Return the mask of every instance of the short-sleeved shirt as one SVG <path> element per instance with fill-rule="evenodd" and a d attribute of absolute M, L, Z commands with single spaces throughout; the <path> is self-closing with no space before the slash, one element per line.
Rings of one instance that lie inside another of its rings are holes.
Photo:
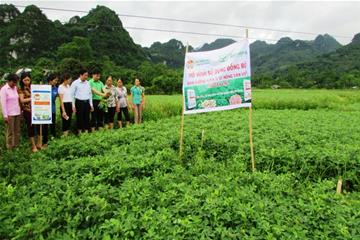
<path fill-rule="evenodd" d="M 107 99 L 108 108 L 109 107 L 116 107 L 118 99 L 118 94 L 117 89 L 113 86 L 110 87 L 106 86 L 103 89 L 104 93 L 106 93 L 110 92 L 111 94 Z"/>
<path fill-rule="evenodd" d="M 120 108 L 126 108 L 127 106 L 127 100 L 126 102 L 127 94 L 127 90 L 125 86 L 121 87 L 123 88 L 116 87 L 118 94 L 118 99 L 120 106 Z"/>
<path fill-rule="evenodd" d="M 19 95 L 22 94 L 24 95 L 24 99 L 31 98 L 31 92 L 30 87 L 24 87 L 24 89 L 18 89 L 18 93 Z M 23 103 L 21 103 L 21 109 L 24 111 L 31 112 L 31 101 Z"/>
<path fill-rule="evenodd" d="M 7 83 L 1 88 L 0 93 L 0 99 L 2 110 L 2 111 L 4 118 L 6 118 L 10 116 L 16 116 L 21 114 L 21 110 L 19 102 L 19 97 L 17 87 L 11 88 Z"/>
<path fill-rule="evenodd" d="M 102 92 L 102 90 L 105 86 L 102 81 L 98 80 L 98 81 L 93 80 L 95 79 L 90 79 L 89 82 L 92 89 L 94 89 L 99 92 Z M 102 96 L 98 95 L 95 93 L 93 93 L 92 96 L 93 99 L 96 100 L 101 100 L 102 98 Z"/>
<path fill-rule="evenodd" d="M 141 104 L 142 98 L 142 94 L 143 94 L 145 89 L 141 86 L 137 87 L 138 86 L 133 86 L 130 91 L 131 91 L 132 98 L 133 100 L 133 104 Z"/>
<path fill-rule="evenodd" d="M 67 86 L 63 86 L 65 85 L 61 84 L 58 89 L 58 93 L 63 95 L 63 102 L 66 103 L 70 103 L 72 102 L 72 98 L 70 86 L 69 85 Z"/>
<path fill-rule="evenodd" d="M 52 109 L 52 113 L 56 113 L 56 98 L 58 95 L 58 87 L 54 86 L 52 86 L 51 93 L 52 97 L 51 95 Z"/>

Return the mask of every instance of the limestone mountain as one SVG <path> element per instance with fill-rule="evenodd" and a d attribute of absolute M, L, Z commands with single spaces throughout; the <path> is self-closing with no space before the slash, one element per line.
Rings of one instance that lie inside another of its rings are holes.
<path fill-rule="evenodd" d="M 1 48 L 0 53 L 0 67 L 8 66 L 9 64 L 18 65 L 34 64 L 36 60 L 42 57 L 58 60 L 57 51 L 59 47 L 72 41 L 76 37 L 82 37 L 88 39 L 91 47 L 92 57 L 98 59 L 107 58 L 119 65 L 129 67 L 133 67 L 146 60 L 146 55 L 143 49 L 133 41 L 129 34 L 124 28 L 119 18 L 115 12 L 108 8 L 103 6 L 98 6 L 89 12 L 89 14 L 81 18 L 76 16 L 70 19 L 69 23 L 63 24 L 58 21 L 51 21 L 47 17 L 39 8 L 33 5 L 27 6 L 21 14 L 13 5 L 2 4 L 0 7 L 0 44 Z"/>
<path fill-rule="evenodd" d="M 221 39 L 216 39 L 215 41 L 210 43 L 206 43 L 202 46 L 199 48 L 195 50 L 197 51 L 207 51 L 219 49 L 227 46 L 235 42 L 236 41 L 232 39 L 220 38 Z"/>
<path fill-rule="evenodd" d="M 72 18 L 69 23 L 65 25 L 71 38 L 75 36 L 79 36 L 88 38 L 90 42 L 90 45 L 93 50 L 95 58 L 100 58 L 106 56 L 108 57 L 117 64 L 126 66 L 133 67 L 145 60 L 146 55 L 142 48 L 134 42 L 127 31 L 123 27 L 122 23 L 116 13 L 112 10 L 104 6 L 98 6 L 89 12 L 89 14 L 81 18 Z"/>
<path fill-rule="evenodd" d="M 65 34 L 58 30 L 58 25 L 50 20 L 42 13 L 40 9 L 33 5 L 27 6 L 22 13 L 17 12 L 12 5 L 1 5 L 3 19 L 6 24 L 1 29 L 0 44 L 1 42 L 0 65 L 4 65 L 10 61 L 20 64 L 24 64 L 36 61 L 40 57 L 51 57 L 58 47 L 65 39 Z"/>
<path fill-rule="evenodd" d="M 175 68 L 179 68 L 183 66 L 186 49 L 186 47 L 182 42 L 175 39 L 172 39 L 165 43 L 155 42 L 148 48 L 144 48 L 145 52 L 146 51 L 150 58 L 152 62 L 157 63 L 161 63 L 170 67 Z M 188 50 L 191 51 L 193 50 L 193 46 L 189 46 Z"/>
<path fill-rule="evenodd" d="M 321 53 L 328 53 L 336 50 L 341 47 L 341 44 L 334 38 L 328 34 L 323 34 L 325 35 L 318 35 L 312 43 L 313 47 L 318 51 Z"/>
<path fill-rule="evenodd" d="M 298 40 L 293 40 L 288 37 L 281 38 L 276 44 L 269 44 L 263 41 L 255 41 L 250 46 L 253 71 L 262 73 L 271 71 L 272 72 L 280 68 L 286 67 L 289 65 L 311 60 L 311 59 L 322 54 L 334 51 L 341 46 L 334 38 L 327 34 L 317 36 L 314 40 L 310 41 Z M 171 67 L 178 68 L 182 68 L 184 56 L 184 44 L 174 38 L 168 42 L 164 43 L 156 42 L 149 48 L 144 48 L 149 54 L 153 62 L 159 63 L 163 63 Z M 208 51 L 218 49 L 230 45 L 236 41 L 232 39 L 216 39 L 214 42 L 206 43 L 199 48 L 194 49 L 194 51 Z"/>
<path fill-rule="evenodd" d="M 291 71 L 297 74 L 288 80 L 291 82 L 300 81 L 294 85 L 301 85 L 305 87 L 313 86 L 331 88 L 339 88 L 360 87 L 360 33 L 355 35 L 351 43 L 331 52 L 324 54 L 318 56 L 309 61 L 292 65 L 284 69 L 279 69 L 273 76 L 287 76 Z"/>

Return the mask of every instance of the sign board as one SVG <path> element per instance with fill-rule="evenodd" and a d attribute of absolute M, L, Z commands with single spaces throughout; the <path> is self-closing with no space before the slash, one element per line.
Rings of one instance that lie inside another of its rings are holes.
<path fill-rule="evenodd" d="M 244 107 L 250 107 L 252 98 L 251 91 L 251 79 L 250 56 L 249 43 L 248 40 L 237 42 L 221 49 L 211 51 L 186 53 L 185 59 L 183 83 L 184 105 L 184 113 L 187 114 L 225 110 Z"/>
<path fill-rule="evenodd" d="M 52 115 L 51 94 L 51 86 L 49 85 L 31 85 L 31 100 L 32 124 L 51 124 L 52 122 Z"/>

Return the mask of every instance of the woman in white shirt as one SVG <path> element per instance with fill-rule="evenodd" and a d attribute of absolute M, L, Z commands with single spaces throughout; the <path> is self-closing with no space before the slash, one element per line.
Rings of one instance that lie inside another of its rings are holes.
<path fill-rule="evenodd" d="M 67 73 L 62 76 L 61 80 L 62 82 L 58 90 L 60 101 L 60 110 L 62 118 L 62 127 L 63 135 L 66 136 L 68 135 L 71 124 L 72 112 L 72 98 L 70 86 L 71 78 L 71 76 Z"/>
<path fill-rule="evenodd" d="M 120 107 L 120 109 L 118 115 L 118 122 L 119 128 L 122 128 L 122 115 L 124 115 L 125 116 L 126 126 L 129 126 L 130 122 L 130 118 L 129 114 L 130 106 L 128 102 L 127 95 L 127 90 L 125 86 L 123 86 L 123 83 L 121 79 L 120 78 L 117 82 L 117 87 L 116 89 L 118 93 L 118 99 Z"/>
<path fill-rule="evenodd" d="M 108 76 L 106 82 L 104 89 L 103 87 L 103 92 L 109 96 L 106 100 L 107 102 L 107 111 L 105 111 L 105 128 L 109 129 L 113 129 L 113 127 L 115 112 L 119 112 L 118 93 L 116 89 L 113 85 L 113 81 L 112 76 Z"/>

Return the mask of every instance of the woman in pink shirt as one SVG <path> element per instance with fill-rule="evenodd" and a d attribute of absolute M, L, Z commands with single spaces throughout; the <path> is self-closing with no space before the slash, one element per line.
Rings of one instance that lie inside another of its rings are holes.
<path fill-rule="evenodd" d="M 20 132 L 21 114 L 18 91 L 16 85 L 19 79 L 16 74 L 10 74 L 7 78 L 7 83 L 1 88 L 0 93 L 0 97 L 3 117 L 5 122 L 6 128 L 6 147 L 9 149 L 13 149 L 19 145 L 20 137 Z"/>

